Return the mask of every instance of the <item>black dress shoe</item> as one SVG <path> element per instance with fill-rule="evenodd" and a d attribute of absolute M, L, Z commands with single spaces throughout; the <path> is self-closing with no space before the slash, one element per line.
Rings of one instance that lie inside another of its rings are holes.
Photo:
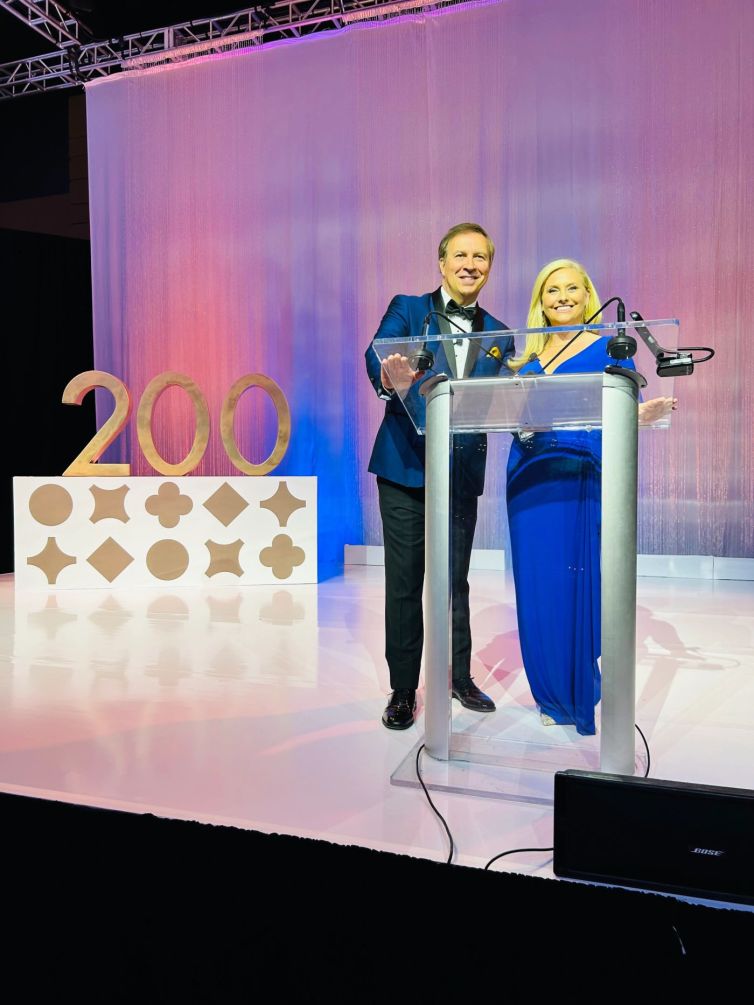
<path fill-rule="evenodd" d="M 494 712 L 496 708 L 494 701 L 487 695 L 482 692 L 470 677 L 462 680 L 454 680 L 452 687 L 452 696 L 460 701 L 461 705 L 468 709 L 479 712 Z"/>
<path fill-rule="evenodd" d="M 416 707 L 416 690 L 407 688 L 397 688 L 393 692 L 382 716 L 382 722 L 387 728 L 399 730 L 408 728 L 414 723 L 414 714 Z"/>

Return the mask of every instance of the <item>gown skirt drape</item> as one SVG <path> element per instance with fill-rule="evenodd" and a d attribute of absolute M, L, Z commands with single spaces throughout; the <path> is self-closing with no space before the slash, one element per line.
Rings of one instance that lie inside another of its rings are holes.
<path fill-rule="evenodd" d="M 595 733 L 595 707 L 600 699 L 600 638 L 601 430 L 530 433 L 514 437 L 507 468 L 507 500 L 520 645 L 527 679 L 540 712 L 560 724 L 574 724 L 581 735 Z M 556 373 L 600 372 L 614 361 L 606 353 L 606 338 L 601 338 L 557 368 Z M 520 373 L 543 373 L 538 360 L 525 365 Z"/>

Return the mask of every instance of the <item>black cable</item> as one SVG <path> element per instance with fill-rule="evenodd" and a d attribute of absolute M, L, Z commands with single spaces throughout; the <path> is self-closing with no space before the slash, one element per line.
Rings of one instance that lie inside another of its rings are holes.
<path fill-rule="evenodd" d="M 501 358 L 498 348 L 493 346 L 493 351 L 488 350 L 481 344 L 481 340 L 484 336 L 483 332 L 468 331 L 453 320 L 453 318 L 444 313 L 432 310 L 425 316 L 420 337 L 422 343 L 421 349 L 407 357 L 414 370 L 424 373 L 432 371 L 435 363 L 434 354 L 427 347 L 430 319 L 434 316 L 443 318 L 456 328 L 464 337 L 471 340 L 477 339 L 479 350 L 499 362 Z"/>
<path fill-rule="evenodd" d="M 604 309 L 612 303 L 617 301 L 621 305 L 623 302 L 620 297 L 611 297 L 608 301 L 604 302 L 590 318 L 583 322 L 583 327 L 545 364 L 540 364 L 544 371 L 549 366 L 582 334 L 586 331 L 587 327 L 595 318 L 599 316 Z"/>
<path fill-rule="evenodd" d="M 448 836 L 450 844 L 450 852 L 445 864 L 451 864 L 455 851 L 455 844 L 447 823 L 441 813 L 438 811 L 431 798 L 422 777 L 419 765 L 421 753 L 425 746 L 423 742 L 417 751 L 416 762 L 416 774 L 429 803 L 432 809 L 440 820 Z M 555 849 L 551 848 L 528 848 L 514 849 L 498 854 L 485 865 L 485 871 L 497 859 L 515 852 L 548 851 L 552 851 Z"/>
<path fill-rule="evenodd" d="M 517 848 L 500 853 L 492 858 L 483 868 L 487 871 L 493 863 L 498 859 L 515 853 L 532 852 L 553 851 L 555 848 Z M 635 722 L 635 727 L 643 740 L 647 756 L 647 766 L 643 777 L 648 777 L 651 764 L 651 759 L 649 746 L 645 736 L 639 726 Z"/>
<path fill-rule="evenodd" d="M 622 298 L 615 296 L 610 298 L 602 304 L 592 316 L 583 323 L 585 327 L 597 318 L 606 307 L 615 302 L 619 304 L 623 304 Z"/>
<path fill-rule="evenodd" d="M 692 361 L 695 365 L 698 364 L 709 361 L 715 355 L 715 351 L 713 348 L 704 346 L 680 346 L 671 352 L 677 353 L 688 352 L 705 352 L 708 354 L 701 358 L 693 359 Z"/>
<path fill-rule="evenodd" d="M 681 376 L 688 376 L 692 374 L 696 365 L 709 361 L 714 357 L 715 351 L 712 347 L 702 346 L 679 346 L 674 349 L 666 349 L 661 346 L 647 327 L 641 314 L 633 310 L 630 315 L 633 321 L 638 323 L 634 330 L 641 338 L 656 360 L 656 370 L 658 377 Z M 694 357 L 694 353 L 701 353 L 704 355 Z"/>
<path fill-rule="evenodd" d="M 448 836 L 450 844 L 450 852 L 445 864 L 451 864 L 455 851 L 455 844 L 447 823 L 442 815 L 437 809 L 430 796 L 422 777 L 419 765 L 421 753 L 425 746 L 423 742 L 417 751 L 416 762 L 416 774 L 429 803 L 432 809 L 440 820 Z M 485 870 L 489 869 L 489 866 L 499 858 L 517 852 L 529 852 L 554 851 L 552 847 L 547 848 L 528 848 L 514 849 L 500 853 L 491 859 L 484 867 Z"/>
<path fill-rule="evenodd" d="M 80 70 L 81 46 L 77 44 L 73 44 L 66 48 L 65 53 L 70 72 L 74 80 L 78 83 L 82 83 L 82 76 Z"/>
<path fill-rule="evenodd" d="M 579 336 L 585 332 L 587 328 L 583 328 L 575 334 L 572 338 L 565 343 L 561 349 L 544 364 L 540 363 L 543 371 L 546 371 L 546 367 L 551 365 Z"/>
<path fill-rule="evenodd" d="M 428 326 L 428 322 L 432 316 L 442 317 L 444 319 L 454 326 L 457 330 L 467 337 L 474 334 L 473 332 L 469 332 L 459 324 L 453 320 L 453 318 L 442 312 L 432 310 L 425 317 L 423 324 Z M 425 337 L 423 333 L 422 337 Z"/>
<path fill-rule="evenodd" d="M 449 839 L 450 849 L 446 864 L 451 864 L 455 851 L 455 843 L 446 821 L 433 802 L 421 774 L 420 767 L 420 756 L 425 747 L 423 742 L 417 751 L 416 760 L 416 774 L 430 806 L 441 822 Z M 542 852 L 554 851 L 554 847 L 529 847 L 512 849 L 497 854 L 485 864 L 484 870 L 488 870 L 493 863 L 499 859 L 515 853 Z M 649 746 L 645 736 L 636 722 L 635 727 L 643 740 L 647 756 L 647 767 L 643 777 L 648 777 L 651 764 L 651 758 Z"/>
<path fill-rule="evenodd" d="M 449 855 L 445 864 L 451 864 L 455 851 L 455 844 L 447 823 L 442 815 L 435 806 L 430 796 L 422 777 L 419 765 L 421 753 L 425 746 L 423 742 L 417 751 L 416 762 L 416 769 L 417 777 L 423 789 L 431 808 L 440 820 L 448 836 L 450 847 Z"/>
<path fill-rule="evenodd" d="M 553 851 L 554 847 L 533 847 L 531 848 L 521 848 L 513 849 L 499 853 L 487 862 L 488 863 L 484 866 L 484 870 L 488 870 L 491 865 L 498 859 L 519 852 L 542 852 Z"/>
<path fill-rule="evenodd" d="M 648 777 L 651 763 L 650 752 L 649 748 L 648 743 L 644 734 L 636 722 L 635 727 L 639 733 L 644 743 L 647 755 L 647 765 L 646 770 L 643 777 Z"/>

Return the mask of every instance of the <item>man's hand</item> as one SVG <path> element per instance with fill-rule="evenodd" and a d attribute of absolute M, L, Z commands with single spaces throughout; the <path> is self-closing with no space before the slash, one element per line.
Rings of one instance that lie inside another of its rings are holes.
<path fill-rule="evenodd" d="M 639 404 L 638 409 L 638 414 L 639 424 L 644 425 L 651 424 L 663 418 L 676 408 L 678 399 L 671 397 L 658 397 Z"/>
<path fill-rule="evenodd" d="M 397 353 L 390 355 L 383 360 L 381 366 L 381 384 L 387 391 L 395 391 L 399 394 L 403 394 L 408 391 L 415 381 L 422 376 L 421 372 L 413 370 L 407 357 Z"/>

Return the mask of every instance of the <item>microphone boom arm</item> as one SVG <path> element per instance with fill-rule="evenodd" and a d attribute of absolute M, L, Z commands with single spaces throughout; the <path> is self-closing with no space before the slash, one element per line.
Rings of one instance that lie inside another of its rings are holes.
<path fill-rule="evenodd" d="M 683 376 L 693 374 L 695 365 L 709 360 L 714 356 L 715 350 L 709 347 L 679 347 L 675 350 L 666 350 L 660 345 L 646 326 L 642 324 L 637 326 L 635 330 L 655 358 L 657 366 L 657 375 L 662 377 L 673 376 Z M 633 311 L 629 314 L 634 322 L 644 322 L 643 318 L 637 311 Z M 694 351 L 707 352 L 706 356 L 696 359 L 692 356 Z"/>

